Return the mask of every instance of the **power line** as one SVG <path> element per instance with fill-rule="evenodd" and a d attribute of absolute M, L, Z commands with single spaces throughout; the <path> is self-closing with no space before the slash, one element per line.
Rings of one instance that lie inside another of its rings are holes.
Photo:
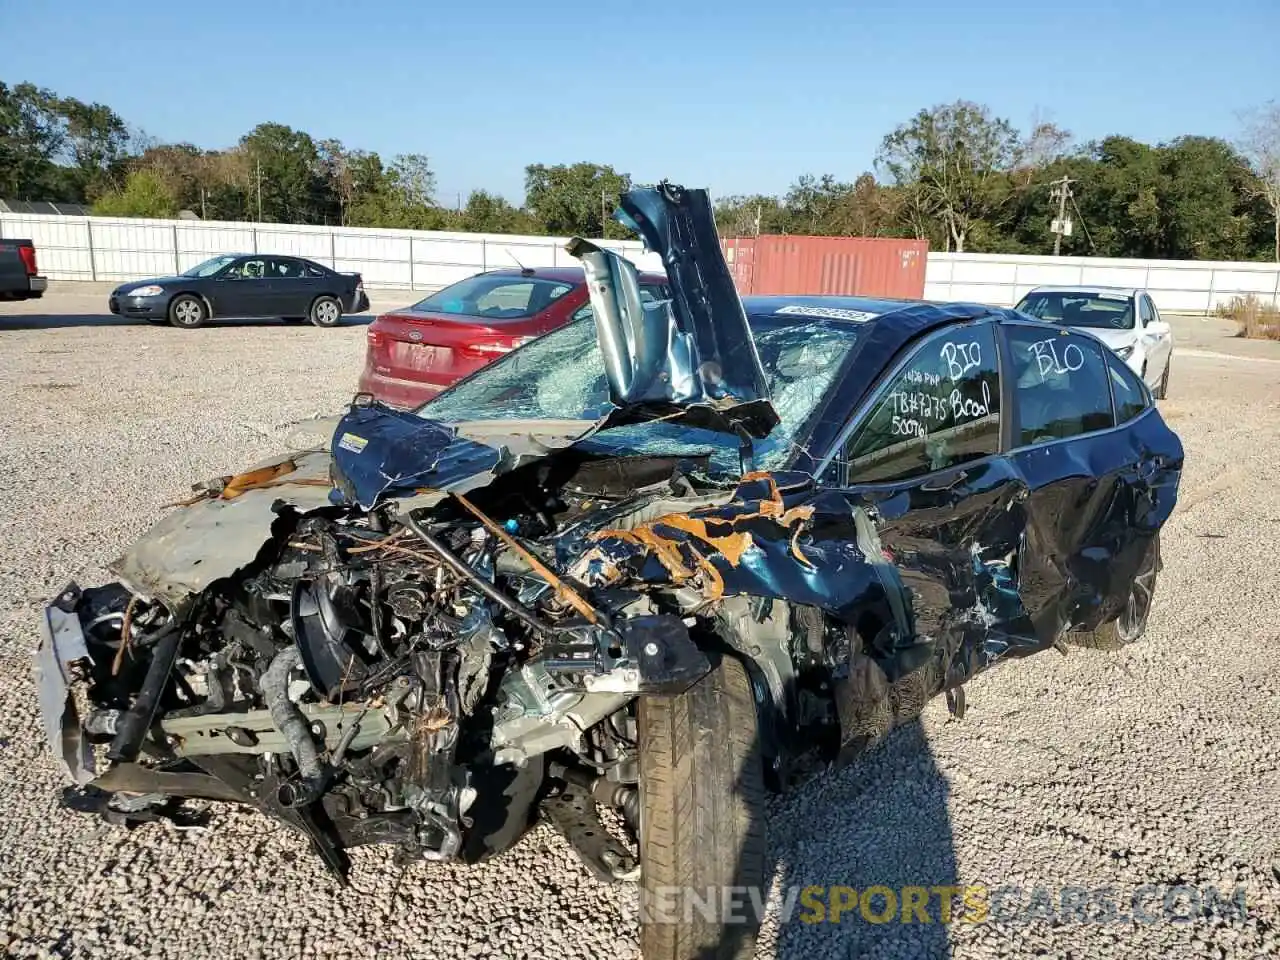
<path fill-rule="evenodd" d="M 1073 195 L 1071 201 L 1072 207 L 1080 221 L 1081 226 L 1089 243 L 1091 250 L 1095 250 L 1096 247 L 1088 230 L 1083 216 Z"/>

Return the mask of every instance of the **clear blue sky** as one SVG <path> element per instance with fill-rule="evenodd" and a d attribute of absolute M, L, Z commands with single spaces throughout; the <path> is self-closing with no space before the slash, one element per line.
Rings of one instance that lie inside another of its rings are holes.
<path fill-rule="evenodd" d="M 293 0 L 193 3 L 182 0 L 0 0 L 0 81 L 32 81 L 80 99 L 106 103 L 155 138 L 227 147 L 257 122 L 273 120 L 383 154 L 422 152 L 432 157 L 443 203 L 478 186 L 521 199 L 525 163 L 589 160 L 611 164 L 645 182 L 665 177 L 722 193 L 783 191 L 798 174 L 830 172 L 848 180 L 870 167 L 880 138 L 923 107 L 962 98 L 983 102 L 1024 129 L 1037 115 L 1070 129 L 1079 141 L 1116 132 L 1155 142 L 1187 133 L 1234 136 L 1238 111 L 1280 96 L 1280 0 L 1065 0 L 910 0 L 874 4 L 849 0 L 652 0 L 594 5 L 558 0 Z"/>

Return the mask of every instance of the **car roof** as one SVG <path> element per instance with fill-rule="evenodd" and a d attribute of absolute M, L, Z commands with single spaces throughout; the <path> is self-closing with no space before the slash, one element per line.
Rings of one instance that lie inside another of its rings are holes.
<path fill-rule="evenodd" d="M 848 296 L 820 295 L 776 295 L 772 296 L 747 296 L 742 298 L 744 309 L 749 315 L 765 316 L 770 315 L 806 317 L 813 319 L 851 320 L 857 322 L 865 322 L 921 302 L 909 300 Z"/>
<path fill-rule="evenodd" d="M 851 355 L 864 369 L 878 372 L 907 344 L 930 331 L 956 323 L 987 318 L 996 320 L 1047 325 L 1014 311 L 987 304 L 841 296 L 750 296 L 742 298 L 745 311 L 755 327 L 820 323 L 859 327 L 862 331 Z"/>
<path fill-rule="evenodd" d="M 1001 319 L 1028 320 L 1026 316 L 987 304 L 825 295 L 806 296 L 748 296 L 742 298 L 744 310 L 752 320 L 770 323 L 800 324 L 814 322 L 855 325 L 866 328 L 871 338 L 895 349 L 925 331 L 952 323 L 992 316 Z"/>
<path fill-rule="evenodd" d="M 1104 294 L 1123 294 L 1131 297 L 1136 296 L 1144 292 L 1142 288 L 1104 285 L 1040 285 L 1027 292 L 1029 293 L 1076 293 L 1087 294 L 1091 293 Z"/>
<path fill-rule="evenodd" d="M 566 266 L 564 267 L 531 267 L 527 268 L 513 267 L 496 268 L 484 271 L 478 275 L 491 276 L 527 276 L 555 281 L 573 283 L 585 283 L 585 273 L 581 267 Z M 666 283 L 667 279 L 664 274 L 644 271 L 639 271 L 639 278 L 645 282 Z"/>

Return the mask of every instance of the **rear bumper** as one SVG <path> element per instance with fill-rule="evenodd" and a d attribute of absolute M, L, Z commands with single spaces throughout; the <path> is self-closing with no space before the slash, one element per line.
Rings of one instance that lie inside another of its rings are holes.
<path fill-rule="evenodd" d="M 150 297 L 136 297 L 112 295 L 109 299 L 109 309 L 112 314 L 143 319 L 167 319 L 167 300 L 164 296 Z"/>
<path fill-rule="evenodd" d="M 8 288 L 0 287 L 0 300 L 21 300 L 42 298 L 47 289 L 48 282 L 46 278 L 38 276 L 28 276 L 20 278 L 17 284 Z"/>
<path fill-rule="evenodd" d="M 381 402 L 400 409 L 412 409 L 431 399 L 445 388 L 439 385 L 401 379 L 381 374 L 366 367 L 361 374 L 358 388 L 360 392 L 370 393 Z"/>

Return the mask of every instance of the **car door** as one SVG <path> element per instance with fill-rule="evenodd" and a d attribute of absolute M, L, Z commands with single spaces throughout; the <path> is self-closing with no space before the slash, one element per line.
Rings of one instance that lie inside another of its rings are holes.
<path fill-rule="evenodd" d="M 214 314 L 223 317 L 258 317 L 271 315 L 269 284 L 266 274 L 266 258 L 260 256 L 244 257 L 230 265 L 217 277 L 210 296 Z"/>
<path fill-rule="evenodd" d="M 909 348 L 850 422 L 833 462 L 819 475 L 838 486 L 856 516 L 865 515 L 872 531 L 862 550 L 879 569 L 888 596 L 897 598 L 894 629 L 882 631 L 869 650 L 892 682 L 922 668 L 944 687 L 956 686 L 998 658 L 1028 651 L 1037 644 L 1014 585 L 1023 514 L 1016 507 L 1025 496 L 1025 487 L 1001 452 L 1004 399 L 996 324 L 988 320 L 947 327 Z"/>
<path fill-rule="evenodd" d="M 1158 386 L 1163 372 L 1171 357 L 1173 337 L 1171 325 L 1161 315 L 1149 294 L 1143 294 L 1143 298 L 1146 302 L 1150 319 L 1148 325 L 1144 330 L 1144 335 L 1150 335 L 1154 357 L 1154 362 L 1149 363 L 1147 381 L 1149 386 Z"/>
<path fill-rule="evenodd" d="M 275 256 L 266 258 L 269 315 L 284 317 L 306 317 L 315 296 L 318 292 L 319 279 L 308 275 L 305 262 L 295 258 Z"/>
<path fill-rule="evenodd" d="M 1158 382 L 1162 364 L 1161 350 L 1162 346 L 1155 323 L 1151 301 L 1145 294 L 1139 294 L 1136 298 L 1136 326 L 1142 361 L 1142 374 L 1149 387 L 1154 387 Z"/>
<path fill-rule="evenodd" d="M 1147 405 L 1151 397 L 1128 367 L 1092 336 L 1070 331 L 1051 331 L 1037 325 L 1011 323 L 1003 325 L 1012 401 L 1009 429 L 1010 459 L 1027 490 L 1024 510 L 1025 536 L 1020 553 L 1018 591 L 1039 639 L 1051 643 L 1068 630 L 1089 630 L 1114 617 L 1128 597 L 1130 585 L 1158 530 L 1156 515 L 1172 509 L 1172 492 L 1160 490 L 1174 461 L 1180 470 L 1180 445 L 1160 420 L 1135 430 L 1132 403 L 1126 405 L 1118 427 L 1111 380 L 1118 378 Z"/>

